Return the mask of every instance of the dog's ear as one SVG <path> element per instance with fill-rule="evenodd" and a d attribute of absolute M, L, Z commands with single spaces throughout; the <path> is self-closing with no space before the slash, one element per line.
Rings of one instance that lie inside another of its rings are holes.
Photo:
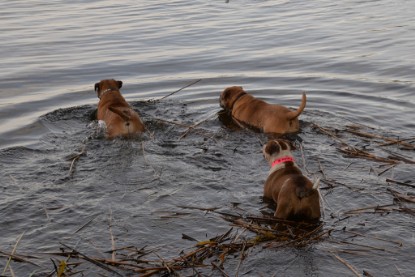
<path fill-rule="evenodd" d="M 94 89 L 97 93 L 99 89 L 99 83 L 95 83 L 94 88 Z"/>
<path fill-rule="evenodd" d="M 229 99 L 230 93 L 230 88 L 226 88 L 223 92 L 221 96 L 222 100 L 228 101 L 227 100 Z"/>
<path fill-rule="evenodd" d="M 229 87 L 224 90 L 222 95 L 222 99 L 228 101 L 232 94 L 233 93 L 239 90 L 242 91 L 243 91 L 243 88 L 240 86 L 231 86 L 233 87 Z"/>
<path fill-rule="evenodd" d="M 279 153 L 281 149 L 279 143 L 273 140 L 271 140 L 266 144 L 264 149 L 265 153 L 269 154 L 270 155 L 277 153 Z"/>
<path fill-rule="evenodd" d="M 117 81 L 118 89 L 122 89 L 121 88 L 123 84 L 123 82 L 121 81 Z"/>

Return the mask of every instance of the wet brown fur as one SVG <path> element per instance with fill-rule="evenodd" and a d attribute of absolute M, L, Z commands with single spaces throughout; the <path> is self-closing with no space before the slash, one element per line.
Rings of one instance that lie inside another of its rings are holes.
<path fill-rule="evenodd" d="M 133 110 L 121 94 L 120 89 L 122 86 L 122 81 L 117 81 L 113 79 L 108 80 L 101 80 L 100 82 L 96 83 L 94 87 L 98 97 L 100 99 L 97 110 L 97 120 L 103 120 L 106 124 L 108 138 L 112 138 L 120 136 L 127 137 L 136 135 L 145 131 L 145 127 L 138 114 L 138 113 Z"/>
<path fill-rule="evenodd" d="M 298 132 L 300 127 L 298 117 L 302 112 L 306 105 L 306 95 L 303 93 L 301 105 L 298 109 L 294 111 L 280 105 L 269 104 L 264 101 L 260 100 L 245 92 L 241 86 L 233 86 L 225 89 L 220 96 L 220 105 L 225 109 L 230 111 L 233 118 L 244 123 L 257 128 L 266 133 L 272 133 L 281 134 Z"/>
<path fill-rule="evenodd" d="M 264 186 L 264 197 L 274 201 L 277 205 L 274 216 L 281 219 L 302 220 L 317 220 L 321 216 L 320 212 L 319 195 L 317 190 L 313 188 L 313 183 L 303 175 L 300 169 L 292 162 L 286 162 L 284 167 L 270 174 L 267 179 Z M 289 153 L 292 148 L 289 143 L 281 140 L 270 140 L 263 148 L 263 153 L 270 166 L 277 159 Z"/>

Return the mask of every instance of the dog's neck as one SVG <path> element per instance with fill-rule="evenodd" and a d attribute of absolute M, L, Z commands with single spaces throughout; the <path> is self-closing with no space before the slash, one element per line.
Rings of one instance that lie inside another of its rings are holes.
<path fill-rule="evenodd" d="M 277 157 L 273 157 L 273 162 L 271 163 L 271 167 L 269 172 L 269 176 L 270 175 L 277 171 L 286 167 L 286 162 L 292 162 L 296 167 L 296 164 L 294 158 L 289 150 L 284 150 L 280 152 Z"/>
<path fill-rule="evenodd" d="M 233 102 L 231 107 L 230 110 L 233 110 L 233 108 L 236 102 L 241 98 L 246 95 L 248 94 L 245 92 L 244 92 L 242 93 L 236 97 L 236 98 Z"/>
<path fill-rule="evenodd" d="M 106 94 L 112 91 L 117 91 L 117 89 L 109 88 L 107 89 L 106 89 L 100 93 L 100 98 L 99 96 L 100 99 Z"/>

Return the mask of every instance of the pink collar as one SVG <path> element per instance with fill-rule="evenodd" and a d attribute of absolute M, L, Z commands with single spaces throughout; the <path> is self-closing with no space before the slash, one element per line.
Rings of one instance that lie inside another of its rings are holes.
<path fill-rule="evenodd" d="M 271 168 L 272 168 L 282 163 L 287 162 L 294 162 L 294 158 L 291 156 L 285 156 L 283 157 L 282 157 L 278 159 L 274 160 L 274 161 L 271 166 Z"/>

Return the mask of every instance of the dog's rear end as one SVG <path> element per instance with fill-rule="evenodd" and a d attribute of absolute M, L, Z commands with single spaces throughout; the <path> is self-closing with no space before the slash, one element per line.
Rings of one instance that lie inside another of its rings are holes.
<path fill-rule="evenodd" d="M 302 175 L 293 175 L 283 183 L 278 196 L 275 195 L 277 204 L 277 208 L 274 215 L 278 218 L 294 220 L 301 220 L 305 219 L 310 220 L 315 220 L 320 218 L 319 194 L 316 186 L 312 182 Z"/>
<path fill-rule="evenodd" d="M 136 135 L 145 131 L 144 125 L 136 112 L 129 107 L 117 107 L 109 106 L 107 110 L 112 111 L 107 113 L 104 122 L 111 122 L 107 126 L 108 138 L 112 138 L 118 136 L 128 137 L 132 137 Z"/>
<path fill-rule="evenodd" d="M 130 106 L 121 94 L 119 90 L 122 86 L 122 82 L 111 79 L 112 80 L 103 80 L 95 84 L 95 90 L 100 100 L 98 104 L 97 119 L 105 122 L 107 131 L 107 137 L 112 138 L 120 136 L 127 137 L 131 137 L 139 134 L 145 131 L 145 127 L 138 114 Z"/>
<path fill-rule="evenodd" d="M 282 140 L 270 140 L 263 148 L 264 157 L 269 162 L 271 169 L 268 177 L 265 183 L 264 190 L 264 197 L 271 199 L 278 205 L 274 215 L 278 218 L 296 220 L 315 220 L 320 218 L 320 206 L 319 202 L 320 198 L 318 190 L 319 179 L 314 184 L 302 174 L 300 169 L 295 164 L 291 151 L 294 147 L 289 142 Z"/>

